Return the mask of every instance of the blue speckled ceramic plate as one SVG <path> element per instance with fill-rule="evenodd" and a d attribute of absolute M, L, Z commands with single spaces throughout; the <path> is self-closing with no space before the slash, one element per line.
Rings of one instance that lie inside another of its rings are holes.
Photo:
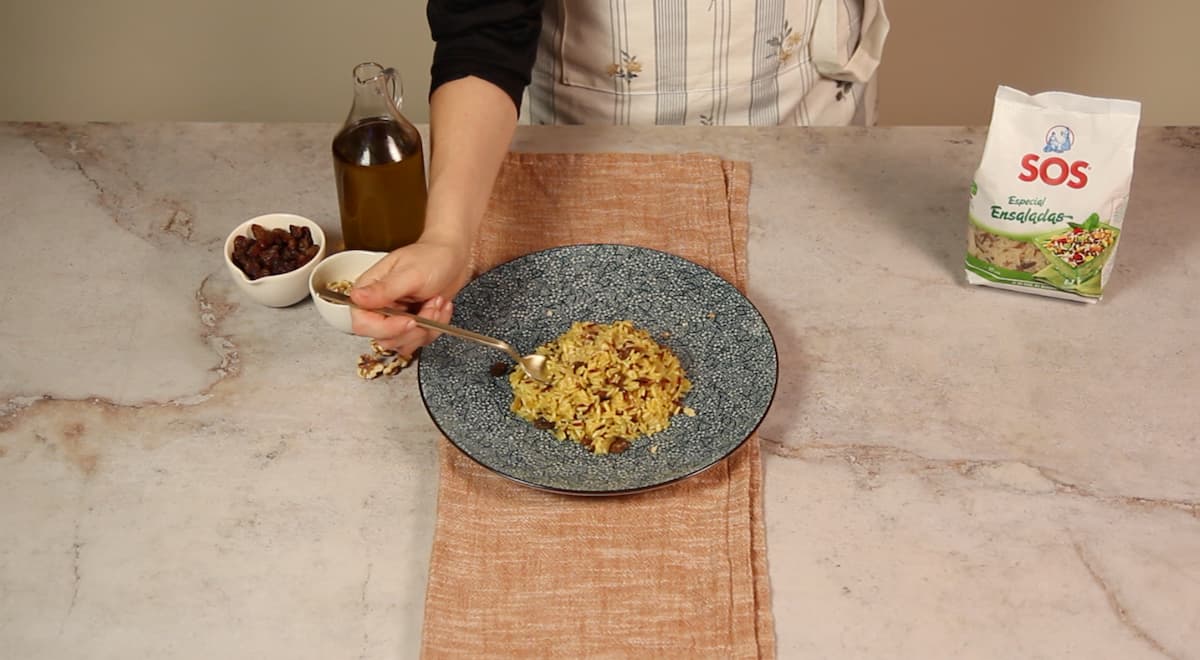
<path fill-rule="evenodd" d="M 486 272 L 468 284 L 456 298 L 453 324 L 508 341 L 525 354 L 563 334 L 575 320 L 607 323 L 628 318 L 677 354 L 693 385 L 683 402 L 698 413 L 693 418 L 677 414 L 666 431 L 636 439 L 626 452 L 596 456 L 575 442 L 558 440 L 548 431 L 537 429 L 510 411 L 512 392 L 507 378 L 490 375 L 493 364 L 512 360 L 497 350 L 445 335 L 422 350 L 418 371 L 420 390 L 429 414 L 446 437 L 470 458 L 501 475 L 535 488 L 580 495 L 608 495 L 635 492 L 662 486 L 696 474 L 719 462 L 742 444 L 761 422 L 773 399 L 777 378 L 777 353 L 771 333 L 760 313 L 734 286 L 712 272 L 678 256 L 659 251 L 622 245 L 598 244 L 554 248 L 520 257 Z"/>

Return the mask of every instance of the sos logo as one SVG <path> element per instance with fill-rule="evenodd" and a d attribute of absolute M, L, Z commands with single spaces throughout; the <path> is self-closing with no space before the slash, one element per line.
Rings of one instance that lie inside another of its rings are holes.
<path fill-rule="evenodd" d="M 1047 185 L 1056 186 L 1064 184 L 1073 189 L 1083 189 L 1088 183 L 1087 171 L 1090 167 L 1089 163 L 1083 160 L 1069 161 L 1060 156 L 1052 156 L 1045 158 L 1036 153 L 1027 153 L 1021 159 L 1021 171 L 1018 176 L 1019 180 L 1026 182 L 1040 180 Z M 1065 153 L 1073 147 L 1075 139 L 1073 131 L 1068 126 L 1056 125 L 1048 131 L 1043 152 L 1048 154 Z"/>

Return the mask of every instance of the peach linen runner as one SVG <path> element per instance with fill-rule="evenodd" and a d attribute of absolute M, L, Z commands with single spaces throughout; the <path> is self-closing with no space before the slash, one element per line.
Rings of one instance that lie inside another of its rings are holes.
<path fill-rule="evenodd" d="M 485 470 L 441 438 L 437 517 L 425 606 L 422 651 L 425 658 L 773 658 L 775 646 L 767 573 L 762 502 L 762 469 L 758 437 L 753 437 L 732 456 L 699 475 L 658 490 L 626 496 L 589 498 L 558 495 L 527 488 Z M 540 248 L 583 243 L 622 243 L 668 251 L 707 267 L 745 291 L 750 172 L 748 164 L 700 154 L 518 154 L 510 154 L 498 177 L 475 256 L 477 273 Z"/>

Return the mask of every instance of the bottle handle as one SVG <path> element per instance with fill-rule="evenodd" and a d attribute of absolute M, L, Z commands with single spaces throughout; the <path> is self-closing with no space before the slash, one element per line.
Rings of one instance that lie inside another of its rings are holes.
<path fill-rule="evenodd" d="M 394 68 L 390 67 L 385 69 L 383 73 L 386 77 L 388 91 L 390 98 L 397 110 L 401 109 L 403 104 L 403 83 L 401 77 Z"/>

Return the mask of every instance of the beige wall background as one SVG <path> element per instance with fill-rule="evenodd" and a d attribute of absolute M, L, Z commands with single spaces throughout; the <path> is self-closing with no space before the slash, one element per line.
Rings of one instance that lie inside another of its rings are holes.
<path fill-rule="evenodd" d="M 1031 93 L 1055 89 L 1105 97 L 1131 98 L 1142 102 L 1144 125 L 1200 125 L 1200 50 L 1195 27 L 1200 24 L 1200 0 L 885 0 L 892 27 L 880 71 L 880 123 L 901 124 L 987 124 L 997 84 L 1006 84 Z"/>
<path fill-rule="evenodd" d="M 349 106 L 353 65 L 370 59 L 400 69 L 406 85 L 405 112 L 415 121 L 426 122 L 431 44 L 422 0 L 359 0 L 353 4 L 311 0 L 0 0 L 0 120 L 69 121 L 191 120 L 196 121 L 341 121 Z M 1200 90 L 1195 26 L 1200 23 L 1200 0 L 885 0 L 892 27 L 881 72 L 880 120 L 882 124 L 953 125 L 988 123 L 995 85 L 1008 84 L 1030 92 L 1054 89 L 1142 100 L 1144 125 L 1200 124 Z"/>

